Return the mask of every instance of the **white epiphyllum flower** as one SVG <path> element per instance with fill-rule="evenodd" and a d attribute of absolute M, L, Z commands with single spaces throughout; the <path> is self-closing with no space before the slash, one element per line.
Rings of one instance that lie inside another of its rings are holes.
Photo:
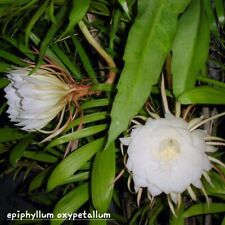
<path fill-rule="evenodd" d="M 192 185 L 203 190 L 204 194 L 206 194 L 201 181 L 202 175 L 210 182 L 209 176 L 206 174 L 212 167 L 210 160 L 221 164 L 223 163 L 207 155 L 207 152 L 211 152 L 215 150 L 211 144 L 213 144 L 212 140 L 219 140 L 209 136 L 205 130 L 201 129 L 196 129 L 204 123 L 219 116 L 224 115 L 224 113 L 203 121 L 202 118 L 194 119 L 188 123 L 183 118 L 179 118 L 171 114 L 168 109 L 168 105 L 165 97 L 163 97 L 165 109 L 166 109 L 165 118 L 160 118 L 157 116 L 153 119 L 147 119 L 145 125 L 136 125 L 132 130 L 129 137 L 121 138 L 122 144 L 128 146 L 127 155 L 128 153 L 128 159 L 126 165 L 127 169 L 132 173 L 136 192 L 141 191 L 143 187 L 147 187 L 149 194 L 154 197 L 163 193 L 168 194 L 169 205 L 174 213 L 174 210 L 170 199 L 172 199 L 174 203 L 179 204 L 181 199 L 181 193 L 187 190 L 193 199 L 196 198 L 191 186 Z"/>
<path fill-rule="evenodd" d="M 5 89 L 9 107 L 7 111 L 12 122 L 16 122 L 18 126 L 22 129 L 30 132 L 40 130 L 44 127 L 61 112 L 61 117 L 58 125 L 54 131 L 49 132 L 49 133 L 57 131 L 58 132 L 66 106 L 73 100 L 77 105 L 78 97 L 88 94 L 88 88 L 82 88 L 73 81 L 72 78 L 67 75 L 57 71 L 55 69 L 43 66 L 35 72 L 31 74 L 32 67 L 22 68 L 16 68 L 8 72 L 7 77 L 11 82 Z"/>

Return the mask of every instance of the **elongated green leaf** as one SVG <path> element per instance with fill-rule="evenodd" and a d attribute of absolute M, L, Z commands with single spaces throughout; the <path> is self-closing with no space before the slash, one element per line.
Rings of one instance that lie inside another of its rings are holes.
<path fill-rule="evenodd" d="M 82 46 L 78 39 L 73 35 L 71 35 L 71 38 L 76 49 L 79 55 L 84 67 L 87 72 L 89 77 L 92 79 L 93 83 L 97 83 L 98 82 L 96 78 L 96 74 L 92 65 L 91 61 L 88 56 L 85 50 Z"/>
<path fill-rule="evenodd" d="M 197 76 L 197 80 L 204 82 L 202 83 L 206 83 L 210 84 L 215 85 L 215 88 L 217 86 L 225 89 L 225 83 L 221 81 L 221 82 L 217 80 L 209 78 L 205 76 Z"/>
<path fill-rule="evenodd" d="M 113 104 L 111 115 L 112 121 L 109 132 L 108 144 L 114 140 L 122 131 L 126 129 L 130 119 L 137 113 L 143 105 L 151 91 L 152 85 L 157 82 L 163 66 L 166 57 L 171 47 L 177 24 L 177 17 L 185 8 L 189 2 L 189 0 L 176 1 L 172 0 L 160 0 L 162 1 L 154 0 L 143 0 L 138 2 L 138 14 L 129 34 L 124 56 L 125 64 L 118 86 L 118 91 Z"/>
<path fill-rule="evenodd" d="M 206 190 L 209 195 L 212 194 L 220 194 L 224 195 L 225 198 L 225 189 L 224 180 L 222 176 L 214 172 L 211 172 L 211 174 L 213 186 L 209 184 L 209 183 L 205 181 L 204 184 L 204 186 Z"/>
<path fill-rule="evenodd" d="M 0 58 L 2 58 L 10 62 L 19 66 L 25 67 L 26 65 L 27 67 L 27 63 L 26 63 L 22 61 L 16 56 L 15 55 L 8 52 L 4 50 L 0 50 Z"/>
<path fill-rule="evenodd" d="M 51 169 L 45 169 L 39 173 L 34 177 L 29 185 L 29 191 L 32 191 L 40 187 L 44 184 L 45 181 L 46 183 L 48 176 L 49 178 L 50 170 Z"/>
<path fill-rule="evenodd" d="M 90 4 L 91 0 L 73 0 L 73 6 L 70 13 L 69 18 L 69 23 L 66 29 L 65 33 L 66 33 L 70 32 L 79 21 L 83 19 L 83 18 L 86 14 Z"/>
<path fill-rule="evenodd" d="M 16 39 L 11 37 L 7 35 L 2 36 L 1 38 L 9 43 L 23 53 L 25 56 L 34 61 L 35 60 L 35 56 L 32 52 L 27 46 L 22 43 L 20 39 Z"/>
<path fill-rule="evenodd" d="M 34 135 L 30 136 L 22 140 L 14 147 L 10 153 L 9 159 L 11 164 L 14 166 L 15 166 L 18 161 L 22 157 L 24 152 L 30 143 L 33 137 L 33 136 Z"/>
<path fill-rule="evenodd" d="M 29 10 L 33 7 L 35 7 L 35 3 L 39 0 L 28 0 L 26 4 L 22 4 L 15 8 L 16 10 L 14 11 L 13 9 L 13 14 L 16 15 L 18 15 L 28 11 L 31 11 Z M 13 3 L 14 7 L 16 2 L 17 4 L 19 1 L 14 2 L 16 1 L 13 2 L 14 4 Z M 12 8 L 12 5 L 9 5 L 8 8 Z"/>
<path fill-rule="evenodd" d="M 210 33 L 209 26 L 204 13 L 200 6 L 200 0 L 192 1 L 192 2 L 188 9 L 181 17 L 179 23 L 172 50 L 173 50 L 172 66 L 173 82 L 173 91 L 176 97 L 185 91 L 189 89 L 194 87 L 196 80 L 197 73 L 201 70 L 205 63 L 208 55 L 209 43 Z"/>
<path fill-rule="evenodd" d="M 75 182 L 87 180 L 89 177 L 90 179 L 90 172 L 82 172 L 84 173 L 79 173 L 75 175 L 70 176 L 70 177 L 65 179 L 63 183 L 64 184 L 74 183 Z"/>
<path fill-rule="evenodd" d="M 185 92 L 179 96 L 178 101 L 182 104 L 225 104 L 225 89 L 214 88 L 209 86 L 199 86 L 201 87 L 196 87 Z"/>
<path fill-rule="evenodd" d="M 0 107 L 0 115 L 4 112 L 7 106 L 7 102 L 4 102 Z"/>
<path fill-rule="evenodd" d="M 62 62 L 61 61 L 50 48 L 47 48 L 45 55 L 50 59 L 51 59 L 52 62 L 57 65 L 64 69 L 64 71 L 68 72 L 69 74 L 69 72 Z M 37 46 L 39 45 L 41 41 L 40 38 L 33 33 L 31 33 L 30 38 L 35 45 Z"/>
<path fill-rule="evenodd" d="M 33 160 L 38 161 L 49 163 L 54 163 L 58 161 L 58 158 L 54 156 L 44 152 L 29 151 L 25 151 L 23 154 L 23 157 L 28 158 Z"/>
<path fill-rule="evenodd" d="M 52 173 L 48 181 L 48 185 L 47 188 L 49 191 L 53 189 L 57 186 L 62 184 L 69 178 L 80 168 L 98 151 L 102 149 L 104 141 L 103 137 L 86 145 L 78 149 L 74 152 L 72 153 L 61 162 L 59 163 Z"/>
<path fill-rule="evenodd" d="M 55 45 L 54 44 L 51 48 L 53 51 L 64 64 L 72 74 L 74 76 L 78 79 L 82 79 L 80 78 L 82 77 L 80 71 L 78 67 L 75 63 L 71 61 L 69 57 L 58 47 Z"/>
<path fill-rule="evenodd" d="M 27 135 L 28 134 L 24 134 L 20 132 L 16 129 L 12 128 L 0 128 L 0 143 L 16 140 L 18 140 L 26 137 Z"/>
<path fill-rule="evenodd" d="M 216 37 L 219 37 L 219 33 L 216 21 L 216 17 L 214 13 L 214 10 L 212 6 L 212 1 L 210 0 L 203 0 L 203 4 L 204 8 L 205 11 L 210 24 L 210 27 L 212 31 Z"/>
<path fill-rule="evenodd" d="M 70 141 L 74 141 L 74 140 L 78 139 L 92 135 L 93 135 L 102 131 L 106 129 L 107 127 L 107 125 L 103 124 L 99 125 L 97 125 L 90 127 L 82 129 L 66 135 L 60 137 L 51 142 L 47 147 L 48 148 L 46 149 L 51 148 L 60 144 L 66 143 Z"/>
<path fill-rule="evenodd" d="M 40 47 L 40 51 L 37 64 L 37 69 L 40 65 L 42 60 L 45 55 L 46 51 L 48 48 L 49 44 L 61 26 L 63 21 L 63 17 L 64 17 L 67 10 L 67 4 L 66 4 L 61 7 L 60 8 L 56 16 L 57 21 L 56 25 L 54 22 L 51 26 L 45 36 L 41 43 Z"/>
<path fill-rule="evenodd" d="M 122 14 L 121 10 L 116 10 L 116 11 L 113 16 L 112 19 L 112 24 L 110 33 L 109 38 L 110 38 L 109 43 L 109 48 L 111 52 L 114 50 L 114 43 L 116 39 L 118 30 L 120 25 L 121 25 L 121 20 Z"/>
<path fill-rule="evenodd" d="M 118 0 L 118 1 L 126 14 L 128 18 L 130 18 L 129 14 L 129 10 L 128 5 L 126 0 Z"/>
<path fill-rule="evenodd" d="M 163 208 L 163 206 L 164 205 L 161 204 L 157 205 L 157 207 L 154 207 L 154 211 L 152 212 L 151 213 L 148 225 L 152 225 L 156 224 L 157 219 L 158 215 L 162 212 Z"/>
<path fill-rule="evenodd" d="M 46 12 L 48 17 L 52 22 L 53 23 L 57 23 L 54 13 L 54 0 L 50 0 L 52 1 L 49 3 L 48 9 L 47 7 L 47 12 Z"/>
<path fill-rule="evenodd" d="M 97 153 L 93 166 L 92 172 L 91 187 L 92 197 L 93 203 L 95 207 L 98 211 L 102 213 L 107 212 L 111 202 L 113 191 L 113 184 L 115 177 L 115 147 L 113 142 L 108 148 L 103 151 Z"/>
<path fill-rule="evenodd" d="M 221 24 L 224 24 L 225 22 L 225 8 L 224 1 L 222 0 L 214 0 L 216 11 L 217 16 L 218 20 Z"/>
<path fill-rule="evenodd" d="M 0 88 L 4 88 L 5 87 L 9 84 L 9 80 L 8 80 L 4 78 L 0 78 Z"/>
<path fill-rule="evenodd" d="M 0 62 L 0 72 L 7 72 L 8 68 L 9 70 L 11 66 L 12 68 L 12 65 L 2 62 Z"/>
<path fill-rule="evenodd" d="M 85 183 L 83 184 L 71 191 L 67 194 L 58 202 L 53 211 L 55 218 L 61 218 L 57 216 L 60 214 L 61 215 L 64 213 L 70 214 L 74 212 L 78 209 L 89 199 L 88 185 L 89 184 Z M 63 222 L 66 218 L 62 219 L 58 219 L 56 220 L 52 219 L 51 222 L 52 225 L 59 225 L 63 223 Z M 78 218 L 72 218 L 71 220 L 76 219 Z"/>
<path fill-rule="evenodd" d="M 28 42 L 28 41 L 31 34 L 32 28 L 33 28 L 35 24 L 39 19 L 42 15 L 43 14 L 45 13 L 46 9 L 47 6 L 49 1 L 44 1 L 43 3 L 38 9 L 29 21 L 28 25 L 27 26 L 25 32 L 25 41 L 27 46 Z"/>
<path fill-rule="evenodd" d="M 102 0 L 104 1 L 91 1 L 91 9 L 94 11 L 96 11 L 102 15 L 109 16 L 111 15 L 110 10 L 107 6 L 106 1 Z"/>
<path fill-rule="evenodd" d="M 170 223 L 168 224 L 173 225 L 185 225 L 185 218 L 183 216 L 184 209 L 184 205 L 182 201 L 180 206 L 176 211 L 176 215 L 171 215 L 170 218 Z"/>
<path fill-rule="evenodd" d="M 110 100 L 108 99 L 99 99 L 95 100 L 91 100 L 82 104 L 81 107 L 83 110 L 85 109 L 96 108 L 94 107 L 108 106 L 110 104 Z"/>
<path fill-rule="evenodd" d="M 183 215 L 185 218 L 198 215 L 214 213 L 218 213 L 225 212 L 225 204 L 221 203 L 209 203 L 211 204 L 204 203 L 200 203 L 202 204 L 197 204 L 192 206 L 186 210 L 185 211 L 183 214 Z"/>
<path fill-rule="evenodd" d="M 90 114 L 89 114 L 85 116 L 81 119 L 82 118 L 79 118 L 70 123 L 66 130 L 68 130 L 74 127 L 79 125 L 81 122 L 82 120 L 82 124 L 84 124 L 97 121 L 101 120 L 106 119 L 108 115 L 107 112 L 98 112 Z"/>
<path fill-rule="evenodd" d="M 140 208 L 137 210 L 136 211 L 132 217 L 133 218 L 129 221 L 129 225 L 136 225 L 137 224 L 140 217 L 143 212 L 143 208 Z"/>

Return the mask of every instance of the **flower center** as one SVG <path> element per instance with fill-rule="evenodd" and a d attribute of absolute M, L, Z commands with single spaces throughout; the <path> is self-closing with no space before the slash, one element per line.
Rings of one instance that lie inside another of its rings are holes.
<path fill-rule="evenodd" d="M 170 139 L 166 139 L 161 142 L 159 148 L 159 155 L 160 159 L 164 160 L 165 161 L 169 161 L 175 158 L 180 152 L 180 147 L 179 143 L 175 139 L 169 138 Z"/>

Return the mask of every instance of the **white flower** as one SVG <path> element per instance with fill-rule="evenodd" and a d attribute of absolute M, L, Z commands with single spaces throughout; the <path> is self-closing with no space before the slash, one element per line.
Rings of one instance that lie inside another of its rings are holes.
<path fill-rule="evenodd" d="M 179 206 L 181 202 L 181 193 L 187 190 L 192 199 L 196 201 L 196 195 L 192 188 L 192 184 L 197 188 L 201 189 L 208 203 L 208 197 L 201 181 L 202 175 L 209 184 L 213 186 L 210 177 L 207 172 L 212 168 L 213 162 L 225 168 L 225 164 L 218 159 L 208 155 L 216 150 L 215 146 L 225 146 L 225 140 L 219 137 L 208 135 L 206 131 L 202 129 L 197 129 L 206 123 L 225 115 L 225 112 L 220 113 L 203 120 L 203 115 L 199 118 L 194 118 L 187 123 L 185 120 L 192 107 L 187 108 L 182 118 L 180 118 L 181 110 L 181 104 L 176 101 L 175 116 L 170 113 L 166 95 L 163 76 L 162 75 L 161 91 L 163 106 L 165 113 L 165 118 L 161 118 L 156 114 L 151 111 L 152 107 L 146 104 L 146 110 L 153 119 L 148 119 L 143 116 L 137 116 L 137 118 L 147 121 L 143 126 L 138 120 L 134 119 L 132 121 L 135 125 L 131 131 L 130 136 L 119 139 L 122 144 L 121 149 L 123 154 L 123 144 L 128 146 L 127 152 L 128 158 L 124 157 L 127 161 L 126 166 L 133 176 L 135 191 L 138 192 L 137 197 L 137 202 L 139 207 L 143 187 L 148 189 L 148 198 L 152 201 L 154 197 L 163 193 L 167 194 L 169 206 L 174 215 L 176 214 L 172 201 Z"/>
<path fill-rule="evenodd" d="M 66 98 L 70 90 L 70 86 L 63 81 L 63 80 L 56 76 L 53 70 L 44 68 L 39 68 L 36 72 L 29 76 L 32 68 L 18 68 L 10 71 L 7 75 L 8 79 L 12 82 L 5 88 L 6 96 L 8 103 L 9 107 L 7 111 L 12 122 L 16 122 L 16 125 L 21 127 L 21 129 L 28 131 L 33 131 L 41 129 L 47 125 L 58 113 L 64 109 L 68 102 Z"/>
<path fill-rule="evenodd" d="M 165 118 L 153 119 L 148 119 L 145 125 L 141 125 L 132 130 L 130 137 L 121 138 L 121 142 L 125 145 L 128 145 L 128 160 L 126 166 L 132 173 L 136 192 L 142 187 L 147 187 L 149 192 L 153 196 L 157 196 L 163 192 L 170 195 L 174 202 L 176 203 L 180 193 L 184 192 L 187 188 L 191 192 L 189 188 L 191 184 L 198 188 L 202 188 L 201 178 L 203 174 L 211 169 L 211 164 L 206 153 L 209 149 L 204 138 L 206 137 L 206 131 L 199 129 L 191 130 L 188 123 L 184 120 L 176 117 L 169 113 L 166 113 Z"/>

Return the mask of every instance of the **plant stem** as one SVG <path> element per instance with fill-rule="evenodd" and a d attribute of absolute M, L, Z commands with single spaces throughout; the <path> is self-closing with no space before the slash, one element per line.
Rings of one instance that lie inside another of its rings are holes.
<path fill-rule="evenodd" d="M 108 78 L 105 83 L 113 84 L 112 83 L 114 82 L 116 74 L 115 69 L 116 71 L 116 66 L 114 60 L 112 58 L 100 45 L 93 37 L 91 34 L 83 21 L 80 21 L 78 24 L 82 32 L 89 44 L 93 46 L 95 49 L 102 57 L 107 63 L 110 69 L 109 75 Z"/>

